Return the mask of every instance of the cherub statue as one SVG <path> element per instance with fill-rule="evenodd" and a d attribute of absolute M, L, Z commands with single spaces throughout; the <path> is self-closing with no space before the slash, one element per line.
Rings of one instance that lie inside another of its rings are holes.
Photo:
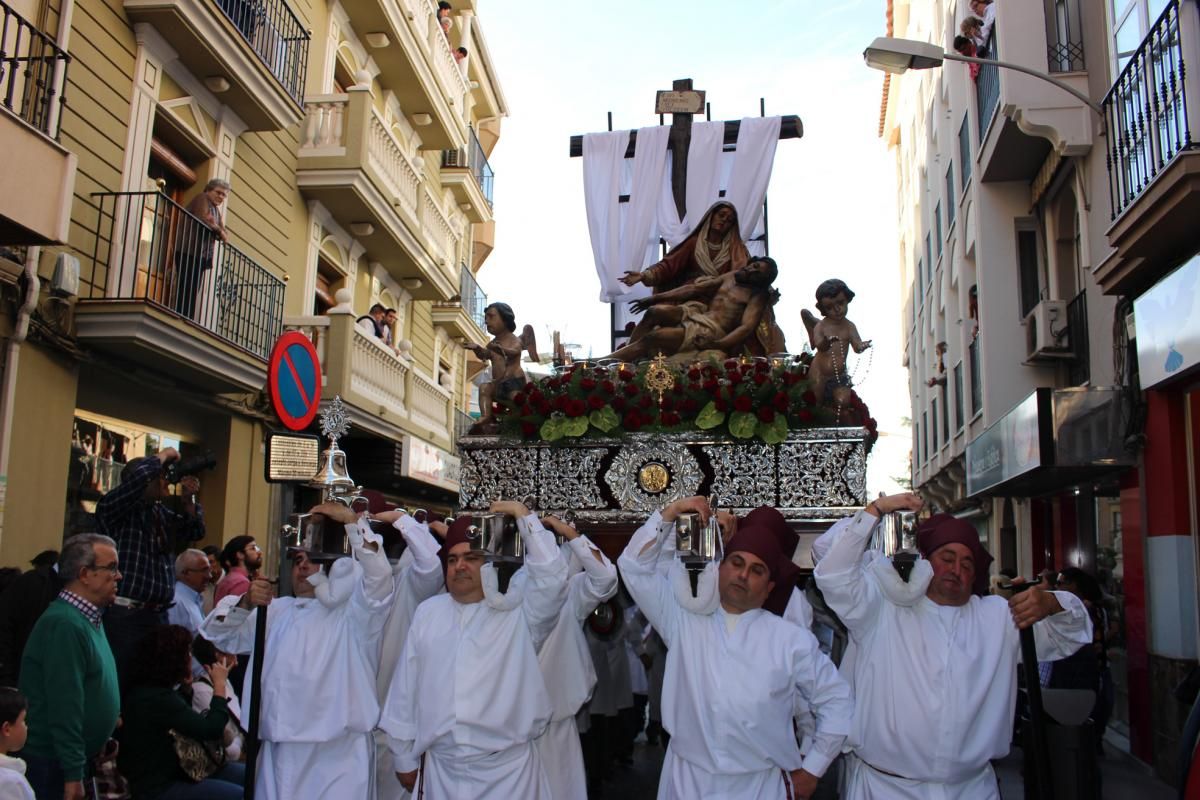
<path fill-rule="evenodd" d="M 852 347 L 859 354 L 871 346 L 871 341 L 861 339 L 855 325 L 846 318 L 847 306 L 855 296 L 844 281 L 836 278 L 821 282 L 816 291 L 816 307 L 824 317 L 820 321 L 806 308 L 800 314 L 809 334 L 810 344 L 816 351 L 807 374 L 823 403 L 841 405 L 847 401 L 852 383 L 846 369 L 848 348 Z"/>
<path fill-rule="evenodd" d="M 496 301 L 485 308 L 484 321 L 487 332 L 494 337 L 486 347 L 472 344 L 466 345 L 479 359 L 490 364 L 492 380 L 480 387 L 479 402 L 482 417 L 470 430 L 470 434 L 492 434 L 497 432 L 498 426 L 493 413 L 493 404 L 498 401 L 506 402 L 526 385 L 527 378 L 521 366 L 521 354 L 526 351 L 534 362 L 539 361 L 533 328 L 528 324 L 524 326 L 520 335 L 515 335 L 516 326 L 514 313 L 510 306 Z"/>

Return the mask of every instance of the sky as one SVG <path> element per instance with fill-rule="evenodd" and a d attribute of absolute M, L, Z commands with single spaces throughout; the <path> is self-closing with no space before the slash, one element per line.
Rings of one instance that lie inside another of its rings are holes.
<path fill-rule="evenodd" d="M 849 364 L 856 388 L 878 420 L 881 436 L 868 462 L 868 493 L 899 491 L 894 477 L 908 475 L 910 443 L 907 373 L 902 365 L 901 304 L 895 202 L 895 159 L 877 135 L 883 75 L 863 65 L 862 49 L 884 30 L 884 0 L 780 0 L 752 3 L 705 0 L 565 2 L 550 5 L 480 0 L 477 13 L 510 111 L 490 160 L 494 170 L 495 248 L 478 275 L 489 300 L 512 304 L 519 324 L 533 324 L 543 353 L 556 329 L 584 355 L 609 352 L 609 309 L 601 302 L 584 209 L 581 159 L 568 157 L 569 136 L 607 129 L 607 112 L 612 111 L 614 130 L 659 124 L 654 111 L 655 90 L 670 89 L 673 79 L 692 78 L 696 89 L 706 90 L 713 120 L 758 116 L 761 97 L 769 115 L 799 114 L 804 126 L 804 137 L 779 142 L 768 197 L 771 255 L 779 263 L 781 299 L 774 312 L 794 353 L 807 341 L 799 311 L 813 305 L 815 288 L 824 278 L 841 277 L 857 294 L 847 315 L 875 346 Z"/>

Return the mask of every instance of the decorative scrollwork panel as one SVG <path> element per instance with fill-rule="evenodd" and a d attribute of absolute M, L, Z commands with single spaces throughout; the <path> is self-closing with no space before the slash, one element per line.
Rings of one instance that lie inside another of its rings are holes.
<path fill-rule="evenodd" d="M 713 476 L 712 491 L 721 507 L 750 508 L 761 506 L 772 506 L 776 505 L 775 448 L 766 444 L 732 445 L 709 445 L 702 448 L 708 458 Z"/>
<path fill-rule="evenodd" d="M 546 510 L 571 510 L 604 508 L 606 504 L 602 497 L 598 483 L 601 462 L 607 452 L 606 448 L 542 448 L 538 465 L 539 508 Z"/>
<path fill-rule="evenodd" d="M 678 499 L 694 495 L 698 492 L 702 477 L 700 465 L 685 445 L 665 440 L 652 439 L 631 442 L 622 446 L 605 476 L 605 480 L 622 510 L 652 511 Z"/>
<path fill-rule="evenodd" d="M 865 460 L 860 442 L 811 442 L 782 444 L 779 448 L 780 506 L 797 508 L 847 506 L 860 505 L 865 499 Z"/>
<path fill-rule="evenodd" d="M 493 500 L 502 499 L 523 500 L 530 497 L 536 498 L 537 448 L 498 448 L 463 451 L 460 503 L 463 509 L 479 509 L 487 507 Z"/>

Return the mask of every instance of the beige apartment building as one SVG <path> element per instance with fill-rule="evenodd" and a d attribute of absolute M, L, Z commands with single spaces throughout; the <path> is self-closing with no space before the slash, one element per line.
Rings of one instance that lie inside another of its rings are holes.
<path fill-rule="evenodd" d="M 0 398 L 1 564 L 20 564 L 74 532 L 90 530 L 95 502 L 118 481 L 124 461 L 170 445 L 189 455 L 213 454 L 217 466 L 200 476 L 210 542 L 249 532 L 264 538 L 299 499 L 264 478 L 264 436 L 278 427 L 264 393 L 271 345 L 286 328 L 308 331 L 321 354 L 324 404 L 341 395 L 355 430 L 344 442 L 354 479 L 394 500 L 450 508 L 457 492 L 456 431 L 464 425 L 477 364 L 461 347 L 463 340 L 481 342 L 484 295 L 475 279 L 494 240 L 490 155 L 507 109 L 474 0 L 454 0 L 445 31 L 430 0 L 4 0 L 4 51 L 20 65 L 0 76 L 0 144 L 6 165 L 0 173 L 0 331 L 6 342 Z M 194 215 L 208 180 L 225 179 L 233 187 L 220 209 L 228 241 L 218 241 Z M 389 345 L 354 324 L 377 302 L 398 312 Z"/>
<path fill-rule="evenodd" d="M 1186 711 L 1170 693 L 1197 658 L 1195 413 L 1197 372 L 1200 317 L 1174 284 L 1136 315 L 1137 297 L 1159 283 L 1200 272 L 1195 136 L 1200 120 L 1200 95 L 1183 62 L 1200 63 L 1200 14 L 1195 0 L 998 2 L 984 58 L 1027 68 L 1078 90 L 1089 104 L 1047 81 L 991 62 L 975 70 L 960 62 L 888 77 L 885 82 L 880 134 L 897 159 L 898 265 L 907 285 L 901 325 L 913 407 L 912 485 L 932 507 L 973 520 L 1001 568 L 1027 575 L 1077 566 L 1095 574 L 1114 601 L 1116 633 L 1106 648 L 1117 694 L 1107 741 L 1153 763 L 1164 780 L 1174 781 L 1176 744 Z M 888 0 L 888 36 L 931 42 L 951 53 L 969 4 L 952 0 Z M 1168 328 L 1160 345 L 1173 374 L 1147 380 L 1147 330 Z"/>

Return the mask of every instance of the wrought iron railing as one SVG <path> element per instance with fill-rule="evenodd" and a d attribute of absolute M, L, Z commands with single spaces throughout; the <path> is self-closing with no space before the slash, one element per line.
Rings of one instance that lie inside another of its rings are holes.
<path fill-rule="evenodd" d="M 1080 291 L 1076 297 L 1070 301 L 1067 307 L 1067 329 L 1069 345 L 1072 355 L 1068 370 L 1068 378 L 1070 385 L 1077 387 L 1090 381 L 1090 361 L 1086 296 L 1086 291 Z"/>
<path fill-rule="evenodd" d="M 474 177 L 490 208 L 493 204 L 493 195 L 494 173 L 472 126 L 468 129 L 469 139 L 465 148 L 443 151 L 442 167 L 451 167 L 468 168 Z"/>
<path fill-rule="evenodd" d="M 100 301 L 143 301 L 172 312 L 234 345 L 266 360 L 273 343 L 281 332 L 285 284 L 233 245 L 221 241 L 207 224 L 160 192 L 108 192 L 93 194 L 97 216 L 90 274 L 81 282 L 80 299 Z"/>
<path fill-rule="evenodd" d="M 969 364 L 971 395 L 970 409 L 972 418 L 981 411 L 983 403 L 982 388 L 982 373 L 980 361 L 980 353 L 979 338 L 977 335 L 972 341 L 969 347 L 970 364 Z"/>
<path fill-rule="evenodd" d="M 0 100 L 6 109 L 56 141 L 59 137 L 59 124 L 64 99 L 58 88 L 66 86 L 66 73 L 70 58 L 49 36 L 41 31 L 6 4 L 0 0 L 0 11 L 4 15 L 0 32 Z"/>
<path fill-rule="evenodd" d="M 1053 16 L 1047 21 L 1048 47 L 1048 68 L 1051 73 L 1081 71 L 1085 69 L 1082 24 L 1079 4 L 1079 0 L 1055 0 L 1046 10 Z"/>
<path fill-rule="evenodd" d="M 979 139 L 981 144 L 986 137 L 998 106 L 1000 87 L 999 68 L 994 64 L 981 64 L 976 80 Z M 993 61 L 999 59 L 997 34 L 994 25 L 984 57 Z"/>
<path fill-rule="evenodd" d="M 261 60 L 281 83 L 291 98 L 302 108 L 304 104 L 305 75 L 310 34 L 283 0 L 215 0 L 217 6 L 234 25 Z"/>
<path fill-rule="evenodd" d="M 472 320 L 478 325 L 481 330 L 486 331 L 484 320 L 484 312 L 489 300 L 468 268 L 465 264 L 461 266 L 460 301 L 463 309 Z"/>
<path fill-rule="evenodd" d="M 1170 0 L 1104 99 L 1103 105 L 1109 145 L 1106 155 L 1113 220 L 1123 212 L 1178 153 L 1196 147 L 1189 128 L 1182 42 L 1180 37 L 1179 0 Z"/>

